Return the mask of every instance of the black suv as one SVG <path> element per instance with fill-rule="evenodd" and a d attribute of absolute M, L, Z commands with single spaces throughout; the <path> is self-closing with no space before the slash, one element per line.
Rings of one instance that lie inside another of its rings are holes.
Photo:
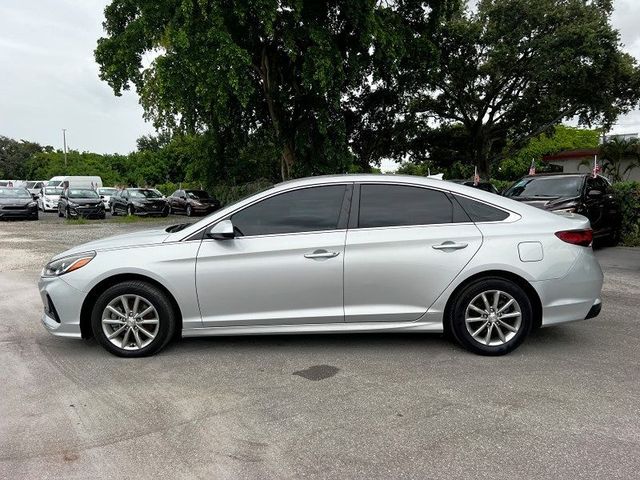
<path fill-rule="evenodd" d="M 220 203 L 216 198 L 209 195 L 206 191 L 200 190 L 176 190 L 168 199 L 171 213 L 185 213 L 188 217 L 197 214 L 208 214 L 220 208 Z"/>
<path fill-rule="evenodd" d="M 575 213 L 585 216 L 590 220 L 595 238 L 603 240 L 610 244 L 616 244 L 619 238 L 621 217 L 619 204 L 613 193 L 611 186 L 604 177 L 576 173 L 574 174 L 541 174 L 525 176 L 504 192 L 504 196 L 521 201 L 542 209 L 559 212 Z"/>
<path fill-rule="evenodd" d="M 166 199 L 156 190 L 143 188 L 128 188 L 118 192 L 110 197 L 109 203 L 111 214 L 115 216 L 119 214 L 132 215 L 161 216 L 167 217 L 169 209 Z"/>
<path fill-rule="evenodd" d="M 105 209 L 102 200 L 95 190 L 89 189 L 68 188 L 63 191 L 59 198 L 58 207 L 58 216 L 68 218 L 76 218 L 80 217 L 105 219 Z"/>

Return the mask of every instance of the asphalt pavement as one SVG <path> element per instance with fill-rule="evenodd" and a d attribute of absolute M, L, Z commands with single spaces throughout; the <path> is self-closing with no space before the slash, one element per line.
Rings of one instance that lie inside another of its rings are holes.
<path fill-rule="evenodd" d="M 101 222 L 73 225 L 49 216 L 42 222 L 0 222 L 0 478 L 229 479 L 313 478 L 418 479 L 484 478 L 489 479 L 574 479 L 579 478 L 636 479 L 640 470 L 640 317 L 640 249 L 613 248 L 596 251 L 605 272 L 602 313 L 595 319 L 536 331 L 518 350 L 503 358 L 474 356 L 435 334 L 374 334 L 237 337 L 185 339 L 171 344 L 156 357 L 132 360 L 113 357 L 93 342 L 51 337 L 40 324 L 41 306 L 36 284 L 42 265 L 54 254 L 74 244 L 115 233 L 185 221 L 183 216 L 129 224 Z"/>

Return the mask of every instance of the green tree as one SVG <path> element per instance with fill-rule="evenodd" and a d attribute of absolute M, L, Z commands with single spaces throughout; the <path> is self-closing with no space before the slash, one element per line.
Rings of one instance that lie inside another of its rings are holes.
<path fill-rule="evenodd" d="M 152 119 L 156 126 L 189 135 L 205 132 L 210 151 L 224 167 L 239 161 L 247 145 L 266 145 L 269 157 L 273 147 L 279 152 L 276 158 L 283 178 L 299 175 L 347 171 L 357 154 L 364 170 L 392 150 L 399 104 L 417 66 L 427 72 L 437 58 L 432 39 L 443 15 L 454 10 L 459 0 L 442 0 L 379 2 L 375 0 L 242 0 L 220 1 L 178 0 L 113 0 L 105 9 L 105 37 L 100 39 L 95 53 L 102 79 L 107 81 L 117 95 L 134 85 L 139 93 L 146 117 Z M 142 62 L 149 52 L 156 56 L 147 66 Z"/>
<path fill-rule="evenodd" d="M 482 176 L 489 176 L 491 163 L 523 147 L 529 139 L 548 131 L 564 119 L 577 118 L 582 125 L 613 123 L 619 114 L 635 106 L 640 98 L 640 74 L 635 59 L 622 52 L 618 32 L 609 24 L 613 6 L 611 0 L 481 0 L 475 9 L 469 9 L 447 23 L 439 39 L 441 52 L 439 74 L 435 81 L 425 82 L 414 104 L 414 115 L 434 115 L 446 129 L 454 124 L 463 128 L 468 141 L 467 162 L 477 165 Z M 440 146 L 426 136 L 417 146 L 425 152 Z"/>
<path fill-rule="evenodd" d="M 43 147 L 37 143 L 23 140 L 18 141 L 4 136 L 0 136 L 0 178 L 7 179 L 24 179 L 28 178 L 26 165 L 29 158 L 36 153 L 51 149 L 51 147 Z M 40 179 L 44 177 L 32 177 Z"/>
<path fill-rule="evenodd" d="M 626 140 L 614 137 L 614 138 L 601 145 L 599 149 L 599 160 L 602 166 L 603 173 L 609 177 L 614 182 L 621 182 L 628 178 L 629 174 L 632 169 L 640 166 L 640 142 L 636 139 Z M 623 160 L 627 161 L 625 167 Z"/>

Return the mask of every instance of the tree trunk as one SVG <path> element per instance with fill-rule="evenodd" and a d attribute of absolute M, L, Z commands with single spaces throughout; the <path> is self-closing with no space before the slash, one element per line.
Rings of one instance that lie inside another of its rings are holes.
<path fill-rule="evenodd" d="M 292 173 L 292 169 L 295 162 L 295 152 L 293 147 L 290 143 L 286 143 L 283 148 L 281 159 L 281 172 L 282 180 L 285 181 L 291 178 Z"/>
<path fill-rule="evenodd" d="M 490 176 L 490 157 L 492 142 L 493 141 L 486 139 L 482 132 L 476 133 L 473 149 L 473 154 L 474 166 L 477 167 L 478 175 L 483 179 L 489 180 Z"/>

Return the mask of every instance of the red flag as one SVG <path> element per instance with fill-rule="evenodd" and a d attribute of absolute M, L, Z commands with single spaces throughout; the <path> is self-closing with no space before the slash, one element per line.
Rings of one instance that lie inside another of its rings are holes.
<path fill-rule="evenodd" d="M 535 175 L 536 173 L 535 162 L 536 161 L 532 159 L 531 164 L 529 170 L 529 175 Z"/>

